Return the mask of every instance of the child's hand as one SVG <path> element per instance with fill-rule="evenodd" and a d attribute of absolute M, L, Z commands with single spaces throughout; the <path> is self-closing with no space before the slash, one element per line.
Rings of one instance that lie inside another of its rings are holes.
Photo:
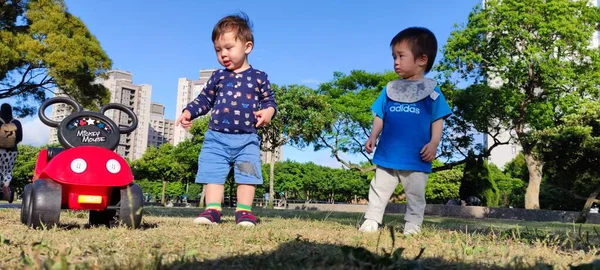
<path fill-rule="evenodd" d="M 376 139 L 369 138 L 365 144 L 365 149 L 367 152 L 367 153 L 371 154 L 376 145 Z"/>
<path fill-rule="evenodd" d="M 179 126 L 179 123 L 181 123 L 181 126 L 186 130 L 190 128 L 192 124 L 191 117 L 191 113 L 186 109 L 178 118 L 175 123 L 175 126 Z"/>
<path fill-rule="evenodd" d="M 433 142 L 430 142 L 424 146 L 421 150 L 420 152 L 422 160 L 426 162 L 430 162 L 435 158 L 437 150 L 438 145 L 437 144 Z"/>
<path fill-rule="evenodd" d="M 275 112 L 274 107 L 270 107 L 265 109 L 254 112 L 255 118 L 256 116 L 257 122 L 256 127 L 265 126 L 270 122 Z"/>

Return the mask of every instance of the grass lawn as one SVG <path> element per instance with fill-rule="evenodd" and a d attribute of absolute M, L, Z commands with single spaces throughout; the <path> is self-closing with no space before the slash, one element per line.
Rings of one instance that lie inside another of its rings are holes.
<path fill-rule="evenodd" d="M 387 215 L 385 221 L 388 226 L 379 233 L 365 234 L 357 232 L 357 225 L 362 218 L 362 214 L 307 211 L 254 209 L 261 224 L 255 228 L 236 227 L 230 210 L 226 208 L 224 222 L 218 226 L 196 226 L 191 219 L 200 212 L 197 208 L 158 208 L 146 207 L 143 228 L 134 231 L 121 227 L 87 227 L 87 212 L 62 211 L 61 226 L 47 230 L 30 230 L 19 222 L 19 209 L 0 209 L 0 269 L 30 268 L 81 269 L 243 269 L 473 269 L 562 269 L 589 263 L 600 258 L 600 225 L 585 225 L 497 220 L 475 220 L 426 217 L 422 235 L 410 237 L 401 236 L 402 215 Z"/>

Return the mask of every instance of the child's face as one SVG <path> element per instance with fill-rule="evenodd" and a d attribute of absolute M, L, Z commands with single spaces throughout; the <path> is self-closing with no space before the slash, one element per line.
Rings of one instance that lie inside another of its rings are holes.
<path fill-rule="evenodd" d="M 253 45 L 250 41 L 244 43 L 240 38 L 236 39 L 236 31 L 230 31 L 225 33 L 218 38 L 214 41 L 214 45 L 218 60 L 221 65 L 230 70 L 237 72 L 247 68 L 247 55 L 251 52 Z"/>
<path fill-rule="evenodd" d="M 420 57 L 415 58 L 411 50 L 410 44 L 406 42 L 399 42 L 392 47 L 392 55 L 394 59 L 394 69 L 397 74 L 404 79 L 409 80 L 416 80 L 424 78 L 425 69 L 427 64 L 427 56 L 424 55 Z"/>

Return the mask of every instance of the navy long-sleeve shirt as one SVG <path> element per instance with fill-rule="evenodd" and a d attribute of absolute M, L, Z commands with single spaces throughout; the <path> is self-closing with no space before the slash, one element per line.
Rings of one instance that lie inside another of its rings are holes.
<path fill-rule="evenodd" d="M 216 131 L 227 133 L 256 133 L 256 119 L 253 112 L 271 107 L 277 112 L 276 101 L 266 73 L 251 67 L 239 73 L 224 69 L 217 70 L 213 73 L 203 89 L 197 97 L 185 107 L 190 112 L 193 119 L 211 112 L 211 117 L 209 124 L 209 129 Z"/>

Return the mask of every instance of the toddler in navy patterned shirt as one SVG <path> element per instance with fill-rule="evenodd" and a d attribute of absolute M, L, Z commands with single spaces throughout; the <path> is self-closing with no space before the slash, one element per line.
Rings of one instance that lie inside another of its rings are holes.
<path fill-rule="evenodd" d="M 215 26 L 212 33 L 212 39 L 219 63 L 225 68 L 214 72 L 201 92 L 183 111 L 176 121 L 176 125 L 180 124 L 186 129 L 190 128 L 193 119 L 210 112 L 210 122 L 199 157 L 199 166 L 196 178 L 196 183 L 204 183 L 207 207 L 193 222 L 197 224 L 218 224 L 221 220 L 221 206 L 226 178 L 233 165 L 235 181 L 238 185 L 237 192 L 237 206 L 235 214 L 236 224 L 244 226 L 254 226 L 257 220 L 251 211 L 256 185 L 263 183 L 260 156 L 260 141 L 257 133 L 257 127 L 267 125 L 275 114 L 277 109 L 275 99 L 266 73 L 253 68 L 248 62 L 248 56 L 253 49 L 254 41 L 249 20 L 245 14 L 224 17 Z"/>

